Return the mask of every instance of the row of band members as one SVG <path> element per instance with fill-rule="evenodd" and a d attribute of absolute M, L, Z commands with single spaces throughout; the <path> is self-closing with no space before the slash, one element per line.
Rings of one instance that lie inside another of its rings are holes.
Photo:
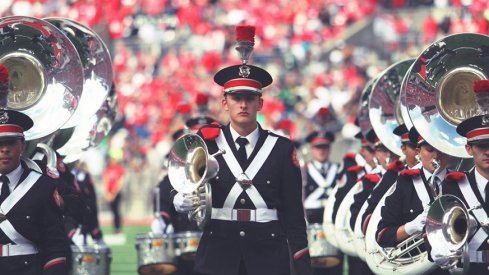
<path fill-rule="evenodd" d="M 308 224 L 323 224 L 324 201 L 340 178 L 343 178 L 337 192 L 333 212 L 333 220 L 344 197 L 360 178 L 363 184 L 363 189 L 355 195 L 351 210 L 350 225 L 353 231 L 355 221 L 362 205 L 367 201 L 368 206 L 362 217 L 362 225 L 366 225 L 373 211 L 384 194 L 395 184 L 395 188 L 387 198 L 381 210 L 381 218 L 376 235 L 378 244 L 383 247 L 393 247 L 414 234 L 423 233 L 428 207 L 437 195 L 452 194 L 466 201 L 457 183 L 466 175 L 469 184 L 479 201 L 486 211 L 488 207 L 485 201 L 485 185 L 489 170 L 489 139 L 479 136 L 468 141 L 466 148 L 468 153 L 475 158 L 475 168 L 466 173 L 450 172 L 447 168 L 451 158 L 433 147 L 422 138 L 413 126 L 409 131 L 404 124 L 395 129 L 393 134 L 400 136 L 402 143 L 403 162 L 398 160 L 398 156 L 387 149 L 377 137 L 374 130 L 370 130 L 365 137 L 360 133 L 355 137 L 361 140 L 362 147 L 358 153 L 347 153 L 341 165 L 330 161 L 329 156 L 335 137 L 333 133 L 313 131 L 305 140 L 309 145 L 311 160 L 302 167 L 303 203 Z M 186 214 L 180 214 L 176 209 L 168 194 L 175 193 L 167 175 L 159 184 L 160 190 L 161 219 L 155 220 L 152 226 L 153 232 L 162 233 L 168 229 L 167 225 L 171 224 L 174 232 L 200 231 L 194 221 L 189 221 Z M 357 257 L 348 256 L 349 274 L 373 274 L 368 265 Z M 458 127 L 459 133 L 464 136 L 474 129 L 483 128 L 481 116 L 466 121 Z M 194 262 L 179 259 L 177 274 L 207 274 L 193 271 Z M 342 263 L 333 268 L 318 268 L 312 269 L 313 274 L 343 274 Z M 487 264 L 477 262 L 475 257 L 471 262 L 470 273 L 487 272 Z M 440 167 L 434 181 L 435 187 L 433 191 L 428 184 L 435 170 L 433 160 L 438 160 Z M 198 121 L 194 119 L 188 122 L 187 128 L 198 129 Z M 446 271 L 438 268 L 430 274 L 450 274 Z M 183 135 L 185 131 L 179 130 L 173 134 L 174 140 Z M 241 258 L 239 264 L 239 272 L 243 272 L 245 260 Z M 430 259 L 438 257 L 436 249 L 431 249 Z M 484 241 L 476 251 L 486 250 L 487 243 Z M 206 123 L 212 122 L 211 118 L 206 118 Z M 422 250 L 428 249 L 423 245 Z"/>

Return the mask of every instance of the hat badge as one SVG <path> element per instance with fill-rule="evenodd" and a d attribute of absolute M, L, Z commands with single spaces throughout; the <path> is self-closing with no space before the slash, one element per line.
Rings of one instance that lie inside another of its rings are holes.
<path fill-rule="evenodd" d="M 6 112 L 2 110 L 1 112 L 0 110 L 0 124 L 6 124 L 8 122 L 9 118 L 8 114 L 6 113 L 8 112 Z"/>

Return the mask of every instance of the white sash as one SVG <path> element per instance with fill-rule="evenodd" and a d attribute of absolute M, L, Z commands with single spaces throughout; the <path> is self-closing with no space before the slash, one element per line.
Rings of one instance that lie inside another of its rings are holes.
<path fill-rule="evenodd" d="M 415 189 L 418 196 L 421 201 L 423 208 L 428 207 L 430 204 L 430 198 L 423 181 L 421 176 L 420 175 L 412 178 Z"/>
<path fill-rule="evenodd" d="M 252 185 L 245 190 L 236 182 L 229 193 L 224 203 L 223 208 L 233 208 L 241 192 L 245 191 L 257 209 L 260 208 L 268 208 L 262 197 L 254 185 Z M 266 139 L 260 150 L 248 167 L 245 172 L 249 179 L 252 180 L 261 168 L 271 152 L 278 138 L 270 135 Z M 238 177 L 243 171 L 233 153 L 227 153 L 222 156 L 235 177 Z M 233 152 L 225 139 L 223 132 L 222 131 L 216 140 L 217 146 L 222 150 L 229 152 Z"/>
<path fill-rule="evenodd" d="M 469 181 L 465 175 L 463 181 L 459 182 L 459 186 L 462 194 L 467 202 L 469 208 L 473 208 L 480 203 L 471 187 Z M 487 238 L 488 236 L 485 230 L 480 226 L 472 238 L 469 243 L 469 251 L 477 251 L 481 245 Z M 485 222 L 488 218 L 487 214 L 483 208 L 478 208 L 471 211 L 479 222 Z"/>
<path fill-rule="evenodd" d="M 308 172 L 312 179 L 318 184 L 318 188 L 311 192 L 304 201 L 304 207 L 307 209 L 316 209 L 324 207 L 321 197 L 325 194 L 327 188 L 331 186 L 336 176 L 338 168 L 338 165 L 332 163 L 325 178 L 321 175 L 317 168 L 313 165 L 308 165 Z"/>
<path fill-rule="evenodd" d="M 42 175 L 34 171 L 31 171 L 26 179 L 17 186 L 12 192 L 4 201 L 0 206 L 0 212 L 6 215 L 17 203 L 33 186 Z M 19 233 L 15 229 L 8 219 L 0 222 L 0 228 L 10 240 L 17 244 L 21 244 L 32 245 L 32 242 L 27 239 Z M 0 181 L 0 189 L 3 184 Z"/>

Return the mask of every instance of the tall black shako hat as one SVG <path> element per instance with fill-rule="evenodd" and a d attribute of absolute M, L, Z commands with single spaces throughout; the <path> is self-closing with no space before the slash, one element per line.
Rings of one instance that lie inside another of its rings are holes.
<path fill-rule="evenodd" d="M 224 94 L 243 93 L 252 93 L 260 95 L 262 94 L 262 88 L 264 88 L 271 84 L 273 80 L 270 74 L 262 68 L 247 64 L 250 56 L 253 50 L 254 43 L 255 27 L 251 26 L 236 26 L 236 34 L 237 44 L 236 49 L 239 53 L 243 64 L 227 67 L 218 71 L 214 77 L 214 81 L 221 86 L 224 87 Z"/>
<path fill-rule="evenodd" d="M 380 147 L 378 146 L 383 146 L 383 144 L 378 137 L 373 129 L 370 129 L 366 136 L 367 141 L 371 144 L 373 144 L 375 148 Z"/>
<path fill-rule="evenodd" d="M 7 67 L 4 65 L 0 65 L 0 140 L 5 140 L 9 139 L 22 138 L 24 137 L 24 132 L 30 129 L 33 125 L 33 120 L 28 116 L 20 112 L 13 110 L 8 110 L 6 109 L 9 90 L 9 73 Z"/>
<path fill-rule="evenodd" d="M 480 80 L 474 82 L 474 86 L 473 88 L 475 95 L 477 103 L 482 111 L 483 115 L 476 116 L 465 120 L 460 123 L 456 129 L 457 133 L 462 136 L 466 137 L 467 143 L 472 144 L 476 144 L 489 143 L 489 80 Z"/>

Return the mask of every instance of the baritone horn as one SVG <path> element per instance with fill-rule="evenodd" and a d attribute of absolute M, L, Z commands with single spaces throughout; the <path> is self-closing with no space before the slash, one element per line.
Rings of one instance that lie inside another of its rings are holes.
<path fill-rule="evenodd" d="M 207 147 L 203 139 L 195 134 L 191 133 L 183 136 L 178 139 L 173 146 L 170 152 L 169 159 L 168 174 L 172 187 L 178 192 L 186 194 L 193 194 L 197 200 L 195 203 L 195 210 L 189 212 L 189 219 L 194 219 L 201 230 L 210 218 L 212 209 L 211 187 L 208 181 L 216 176 L 219 170 L 219 166 L 215 156 L 225 153 L 223 151 L 219 151 L 213 155 L 209 154 Z"/>

